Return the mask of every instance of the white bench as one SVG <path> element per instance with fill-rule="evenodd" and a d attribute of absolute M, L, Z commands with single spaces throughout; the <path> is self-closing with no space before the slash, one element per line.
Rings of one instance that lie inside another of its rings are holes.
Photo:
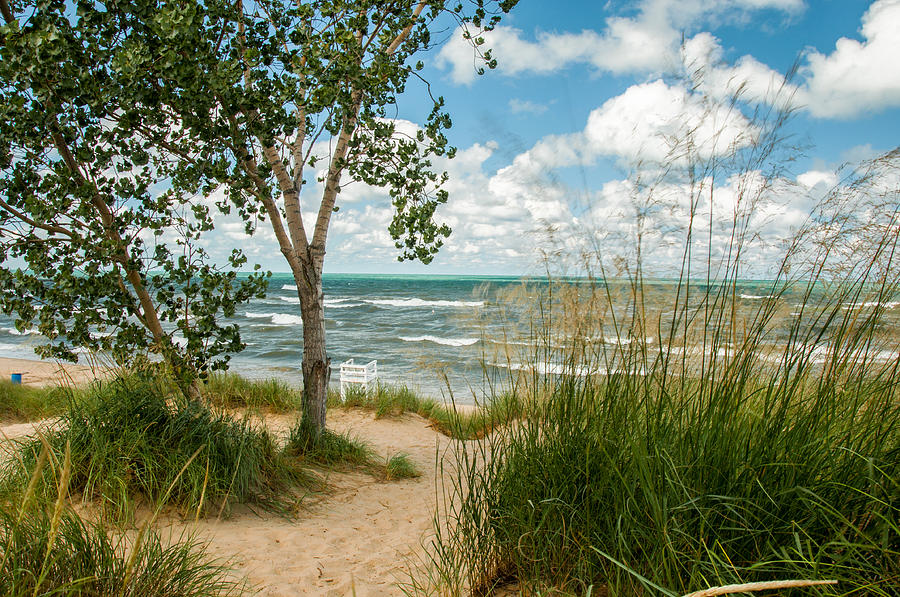
<path fill-rule="evenodd" d="M 353 359 L 349 359 L 341 364 L 340 369 L 340 395 L 343 402 L 346 398 L 346 391 L 349 384 L 361 384 L 365 386 L 367 394 L 372 383 L 377 381 L 378 376 L 377 371 L 377 360 L 373 360 L 364 365 L 355 365 Z"/>

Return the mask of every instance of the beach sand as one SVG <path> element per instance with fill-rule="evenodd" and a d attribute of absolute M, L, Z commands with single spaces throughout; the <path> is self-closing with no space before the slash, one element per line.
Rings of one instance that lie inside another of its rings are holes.
<path fill-rule="evenodd" d="M 185 531 L 208 543 L 208 552 L 232 566 L 238 576 L 245 576 L 250 586 L 249 593 L 273 597 L 301 595 L 332 596 L 355 595 L 360 597 L 402 595 L 398 582 L 408 582 L 408 570 L 418 564 L 432 529 L 440 462 L 452 449 L 452 440 L 432 429 L 424 419 L 414 414 L 376 420 L 372 412 L 355 409 L 331 409 L 328 414 L 328 427 L 339 432 L 348 432 L 368 442 L 380 456 L 388 457 L 400 452 L 407 453 L 423 476 L 413 479 L 387 482 L 362 473 L 327 472 L 329 489 L 302 506 L 295 518 L 286 518 L 237 506 L 228 518 L 187 521 L 174 517 L 160 519 L 156 525 L 161 532 L 177 538 Z M 60 365 L 0 358 L 4 376 L 16 370 L 27 373 L 26 383 L 53 383 L 60 371 Z M 292 415 L 266 416 L 266 424 L 273 433 L 284 435 L 295 420 Z M 0 426 L 0 430 L 9 438 L 32 434 L 34 423 Z M 64 364 L 62 373 L 73 379 L 87 380 L 90 372 Z"/>
<path fill-rule="evenodd" d="M 53 361 L 43 361 L 0 357 L 0 379 L 10 380 L 12 374 L 17 373 L 22 374 L 22 384 L 32 386 L 45 386 L 57 384 L 71 384 L 80 385 L 91 381 L 97 378 L 106 376 L 110 372 L 108 368 L 101 366 L 94 367 Z"/>

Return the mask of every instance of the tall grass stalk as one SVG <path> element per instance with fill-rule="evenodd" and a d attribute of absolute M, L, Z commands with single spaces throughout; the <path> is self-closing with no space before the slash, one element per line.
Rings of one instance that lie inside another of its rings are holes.
<path fill-rule="evenodd" d="M 242 592 L 244 585 L 231 578 L 228 570 L 205 556 L 204 546 L 191 537 L 165 542 L 159 534 L 144 527 L 138 540 L 129 543 L 124 533 L 112 532 L 100 524 L 85 523 L 68 508 L 67 487 L 72 465 L 69 458 L 64 459 L 61 470 L 51 471 L 51 476 L 59 479 L 56 498 L 51 509 L 32 499 L 49 463 L 52 470 L 58 468 L 50 459 L 50 445 L 46 445 L 28 484 L 28 489 L 17 504 L 0 506 L 0 594 L 13 596 L 94 595 L 139 597 L 209 596 L 236 595 Z"/>

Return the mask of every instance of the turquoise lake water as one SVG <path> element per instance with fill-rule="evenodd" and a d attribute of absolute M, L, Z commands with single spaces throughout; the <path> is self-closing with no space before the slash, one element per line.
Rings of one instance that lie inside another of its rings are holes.
<path fill-rule="evenodd" d="M 502 348 L 527 343 L 530 329 L 522 310 L 504 298 L 508 291 L 519 289 L 526 296 L 534 296 L 545 283 L 533 279 L 525 287 L 522 279 L 504 277 L 359 275 L 326 275 L 324 279 L 327 349 L 333 366 L 332 383 L 339 381 L 338 365 L 349 358 L 360 364 L 377 359 L 380 377 L 384 382 L 406 384 L 429 396 L 448 398 L 450 393 L 462 404 L 482 398 L 493 387 L 502 386 L 506 375 L 522 366 L 528 356 L 510 358 Z M 250 378 L 278 377 L 294 384 L 301 381 L 302 327 L 296 290 L 289 274 L 275 274 L 270 278 L 268 295 L 241 307 L 232 321 L 239 324 L 246 349 L 232 357 L 231 369 Z M 33 346 L 43 341 L 38 333 L 17 331 L 10 318 L 0 315 L 0 357 L 35 358 Z M 771 282 L 747 281 L 740 284 L 737 291 L 742 305 L 754 308 L 770 298 Z M 886 304 L 885 322 L 890 328 L 900 328 L 900 302 Z M 791 304 L 800 299 L 796 294 L 788 293 L 776 299 L 783 304 L 787 323 L 794 315 Z M 675 283 L 659 281 L 652 284 L 660 296 L 670 296 Z M 614 331 L 604 322 L 601 343 L 613 344 Z M 622 315 L 631 307 L 624 303 L 616 308 Z M 775 330 L 771 340 L 778 343 L 780 334 Z M 872 308 L 868 303 L 846 308 Z"/>
<path fill-rule="evenodd" d="M 337 275 L 324 276 L 327 341 L 327 349 L 334 371 L 331 382 L 339 380 L 338 365 L 349 358 L 360 364 L 377 359 L 380 379 L 392 383 L 404 383 L 434 397 L 447 396 L 450 389 L 460 401 L 472 402 L 472 393 L 481 382 L 484 351 L 491 329 L 478 323 L 498 307 L 495 299 L 497 290 L 521 283 L 515 278 L 500 278 L 427 276 Z M 266 298 L 254 300 L 239 309 L 233 321 L 239 324 L 246 349 L 232 357 L 231 370 L 253 378 L 278 377 L 297 384 L 301 380 L 302 328 L 297 294 L 290 274 L 272 274 Z M 0 315 L 0 355 L 15 358 L 36 358 L 32 348 L 43 340 L 37 333 L 18 333 L 11 318 Z"/>

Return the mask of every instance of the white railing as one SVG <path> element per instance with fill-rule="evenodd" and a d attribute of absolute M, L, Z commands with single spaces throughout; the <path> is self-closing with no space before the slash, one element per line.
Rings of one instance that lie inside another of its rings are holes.
<path fill-rule="evenodd" d="M 340 393 L 342 402 L 346 397 L 346 391 L 350 384 L 360 384 L 365 386 L 367 395 L 372 384 L 377 382 L 378 375 L 377 370 L 377 360 L 373 360 L 364 365 L 355 365 L 352 358 L 340 364 Z"/>

